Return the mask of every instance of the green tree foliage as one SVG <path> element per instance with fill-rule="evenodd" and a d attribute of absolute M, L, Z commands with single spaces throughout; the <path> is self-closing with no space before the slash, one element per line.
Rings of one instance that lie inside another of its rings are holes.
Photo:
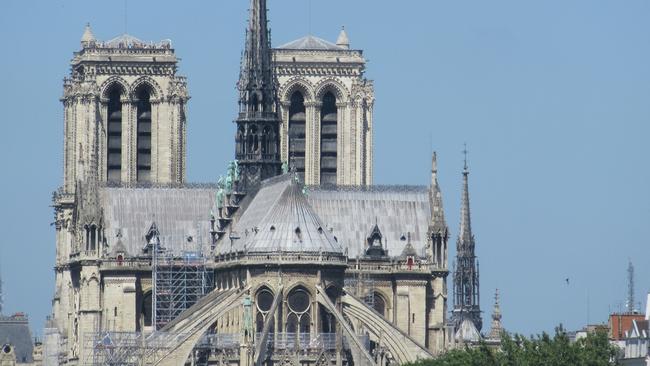
<path fill-rule="evenodd" d="M 605 366 L 618 364 L 615 359 L 617 348 L 609 343 L 606 332 L 600 331 L 572 343 L 562 328 L 557 328 L 554 338 L 545 333 L 540 336 L 528 338 L 520 335 L 511 336 L 505 333 L 502 336 L 500 349 L 494 349 L 483 343 L 478 347 L 452 350 L 436 359 L 423 360 L 408 366 Z"/>

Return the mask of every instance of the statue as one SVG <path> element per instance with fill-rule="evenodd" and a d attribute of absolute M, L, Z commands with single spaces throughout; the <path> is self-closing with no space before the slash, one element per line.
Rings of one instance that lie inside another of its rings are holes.
<path fill-rule="evenodd" d="M 287 174 L 289 171 L 289 167 L 288 162 L 284 161 L 286 162 L 283 162 L 282 167 L 282 172 L 283 174 Z"/>
<path fill-rule="evenodd" d="M 216 200 L 216 205 L 219 210 L 220 215 L 221 217 L 221 209 L 223 208 L 224 200 L 225 195 L 224 192 L 225 181 L 223 176 L 220 176 L 217 183 L 217 187 L 218 187 L 215 200 Z"/>

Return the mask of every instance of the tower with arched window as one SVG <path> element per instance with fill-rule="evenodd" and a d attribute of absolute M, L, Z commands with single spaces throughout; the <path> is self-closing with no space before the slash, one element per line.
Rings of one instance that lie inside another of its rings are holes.
<path fill-rule="evenodd" d="M 64 107 L 64 192 L 73 193 L 77 182 L 87 180 L 91 171 L 96 173 L 99 181 L 122 185 L 179 184 L 185 181 L 186 104 L 189 98 L 185 78 L 176 74 L 178 60 L 169 40 L 149 44 L 127 34 L 104 42 L 96 39 L 88 25 L 82 38 L 80 51 L 75 53 L 71 63 L 71 75 L 64 80 L 64 94 L 62 100 Z"/>
<path fill-rule="evenodd" d="M 364 77 L 366 61 L 361 50 L 351 49 L 348 35 L 343 28 L 336 43 L 310 35 L 274 48 L 275 71 L 279 85 L 280 114 L 281 118 L 280 137 L 281 160 L 295 168 L 303 182 L 310 185 L 340 185 L 363 186 L 372 184 L 373 172 L 373 125 L 374 91 L 373 83 Z"/>
<path fill-rule="evenodd" d="M 107 252 L 107 235 L 115 236 L 115 230 L 105 227 L 104 206 L 99 204 L 101 186 L 148 187 L 155 185 L 181 185 L 185 180 L 186 105 L 189 98 L 185 78 L 176 74 L 178 60 L 169 40 L 153 43 L 145 42 L 126 34 L 107 41 L 98 41 L 88 24 L 81 39 L 81 49 L 73 55 L 70 75 L 64 79 L 62 102 L 64 107 L 64 154 L 63 185 L 54 197 L 57 237 L 57 257 L 55 269 L 56 296 L 53 302 L 53 314 L 60 332 L 72 340 L 77 339 L 101 323 L 99 259 Z M 73 357 L 84 357 L 78 346 L 70 342 L 68 352 Z M 121 287 L 122 292 L 134 295 L 135 285 L 128 283 L 128 291 Z M 115 322 L 112 327 L 123 327 Z"/>

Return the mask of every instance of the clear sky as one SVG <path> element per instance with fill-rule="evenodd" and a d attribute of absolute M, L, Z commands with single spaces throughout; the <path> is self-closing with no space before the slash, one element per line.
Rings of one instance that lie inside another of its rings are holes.
<path fill-rule="evenodd" d="M 625 301 L 627 260 L 636 264 L 636 295 L 643 308 L 650 285 L 650 163 L 650 2 L 643 0 L 446 1 L 430 0 L 343 0 L 313 1 L 310 19 L 308 0 L 268 0 L 274 46 L 309 33 L 334 41 L 345 24 L 353 48 L 363 49 L 369 61 L 366 75 L 375 81 L 375 183 L 429 184 L 430 150 L 438 151 L 440 180 L 451 238 L 450 264 L 458 231 L 463 143 L 468 143 L 472 216 L 481 273 L 481 302 L 487 329 L 495 287 L 501 289 L 504 328 L 527 334 L 550 331 L 561 322 L 572 330 L 590 322 L 604 322 L 609 311 L 621 309 Z M 62 79 L 68 72 L 72 53 L 78 49 L 85 22 L 90 22 L 98 39 L 107 40 L 126 31 L 122 1 L 42 0 L 3 0 L 0 4 L 0 167 L 0 266 L 5 285 L 6 312 L 25 311 L 31 315 L 33 327 L 41 329 L 53 292 L 54 236 L 51 194 L 62 182 Z M 189 181 L 214 181 L 234 152 L 235 87 L 247 15 L 248 0 L 195 1 L 129 0 L 126 30 L 144 40 L 171 39 L 181 61 L 180 72 L 189 79 L 188 175 Z"/>

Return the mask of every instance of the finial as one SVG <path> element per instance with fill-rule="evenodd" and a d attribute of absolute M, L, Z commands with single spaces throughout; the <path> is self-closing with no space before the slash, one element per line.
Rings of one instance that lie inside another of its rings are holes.
<path fill-rule="evenodd" d="M 340 33 L 336 42 L 337 46 L 341 47 L 345 49 L 349 49 L 350 47 L 350 41 L 348 36 L 345 30 L 345 26 L 342 26 Z"/>
<path fill-rule="evenodd" d="M 464 171 L 467 172 L 468 170 L 467 158 L 468 154 L 467 145 L 468 144 L 464 143 L 464 150 L 462 152 L 464 155 Z"/>
<path fill-rule="evenodd" d="M 435 174 L 436 174 L 438 169 L 437 168 L 437 153 L 434 151 L 432 154 L 432 173 Z"/>
<path fill-rule="evenodd" d="M 84 32 L 81 39 L 81 43 L 82 47 L 87 47 L 91 45 L 92 43 L 96 42 L 96 40 L 91 28 L 89 21 L 85 26 Z"/>

